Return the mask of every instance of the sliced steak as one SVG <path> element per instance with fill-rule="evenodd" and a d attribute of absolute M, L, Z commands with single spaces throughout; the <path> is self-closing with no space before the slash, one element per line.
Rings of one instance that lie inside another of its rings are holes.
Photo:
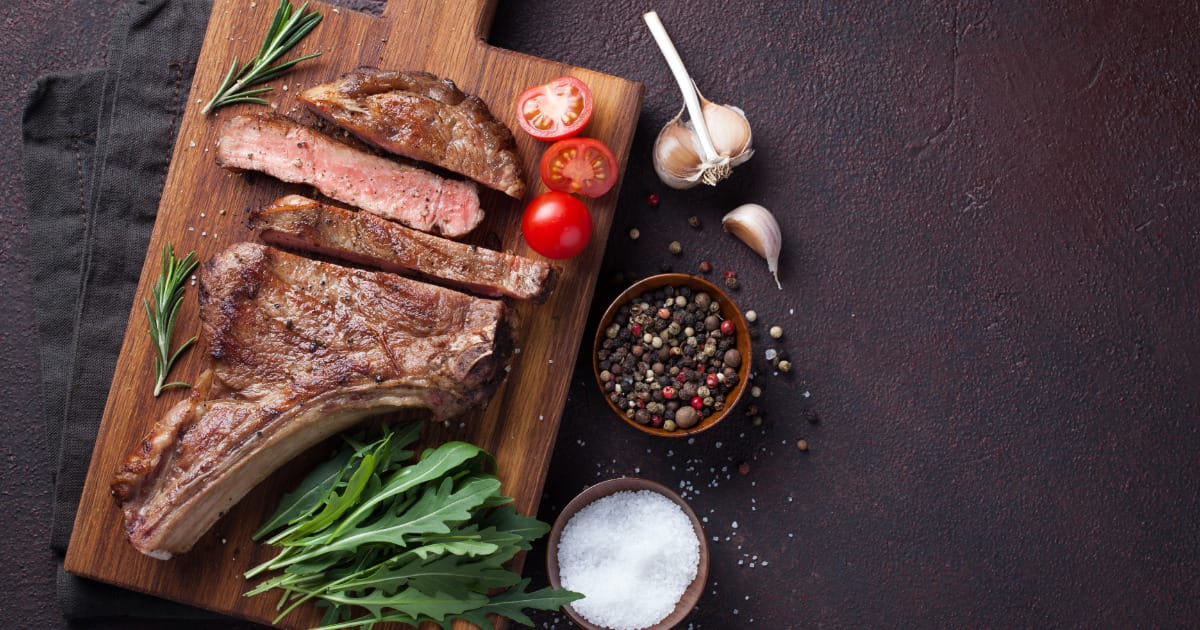
<path fill-rule="evenodd" d="M 289 195 L 250 215 L 250 227 L 259 230 L 263 241 L 291 248 L 308 251 L 401 273 L 412 273 L 479 294 L 542 301 L 551 290 L 557 273 L 556 268 L 544 262 L 457 242 L 409 229 L 366 212 L 355 212 L 319 203 L 298 195 Z"/>
<path fill-rule="evenodd" d="M 372 414 L 409 407 L 424 407 L 442 420 L 487 399 L 495 385 L 508 343 L 504 302 L 474 297 L 387 273 L 353 269 L 303 258 L 254 243 L 237 243 L 217 254 L 202 270 L 200 297 L 203 331 L 211 346 L 211 364 L 189 396 L 159 421 L 118 470 L 110 488 L 124 513 L 126 533 L 137 550 L 162 560 L 186 551 L 222 515 L 265 477 L 305 449 Z"/>
<path fill-rule="evenodd" d="M 415 229 L 456 237 L 464 235 L 478 225 L 483 216 L 475 186 L 471 182 L 449 180 L 427 171 L 359 150 L 318 131 L 276 114 L 233 117 L 223 125 L 216 158 L 219 165 L 230 169 L 260 171 L 286 182 L 312 185 L 326 196 L 400 222 Z"/>
<path fill-rule="evenodd" d="M 492 116 L 487 106 L 477 97 L 463 93 L 452 82 L 424 72 L 388 71 L 363 67 L 347 73 L 334 82 L 316 86 L 303 92 L 299 97 L 311 110 L 347 129 L 363 140 L 387 151 L 440 166 L 519 199 L 524 196 L 525 188 L 521 166 L 511 131 Z"/>

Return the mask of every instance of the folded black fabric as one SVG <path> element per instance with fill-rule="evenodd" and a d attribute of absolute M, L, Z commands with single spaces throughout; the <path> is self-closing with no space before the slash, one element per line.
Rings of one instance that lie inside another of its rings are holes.
<path fill-rule="evenodd" d="M 112 28 L 106 69 L 42 77 L 32 91 L 23 119 L 25 178 L 29 208 L 29 253 L 33 269 L 41 355 L 43 404 L 54 471 L 55 498 L 51 544 L 59 552 L 65 551 L 166 174 L 210 10 L 210 0 L 142 0 L 122 8 Z M 217 615 L 70 576 L 59 569 L 58 587 L 64 616 L 71 619 L 123 616 L 182 619 L 220 619 Z"/>

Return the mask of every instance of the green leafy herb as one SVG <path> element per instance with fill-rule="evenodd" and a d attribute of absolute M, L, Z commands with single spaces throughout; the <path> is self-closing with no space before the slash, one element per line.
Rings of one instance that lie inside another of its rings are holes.
<path fill-rule="evenodd" d="M 315 469 L 292 494 L 286 496 L 277 511 L 255 535 L 256 540 L 276 532 L 267 542 L 281 548 L 277 556 L 246 573 L 248 579 L 272 570 L 279 573 L 260 582 L 247 596 L 282 590 L 277 622 L 306 601 L 314 600 L 326 610 L 321 629 L 370 627 L 377 623 L 396 622 L 415 625 L 431 621 L 448 630 L 457 618 L 490 628 L 487 615 L 496 614 L 531 626 L 525 610 L 554 610 L 583 596 L 572 592 L 548 588 L 527 593 L 528 582 L 504 565 L 550 529 L 535 518 L 518 515 L 500 491 L 500 481 L 488 471 L 495 466 L 491 456 L 474 445 L 454 441 L 424 452 L 416 463 L 409 463 L 411 446 L 420 434 L 420 423 L 411 423 L 397 431 L 387 428 L 379 439 L 369 442 L 353 437 L 335 457 Z"/>
<path fill-rule="evenodd" d="M 169 371 L 178 357 L 196 342 L 197 338 L 193 336 L 182 344 L 172 353 L 170 347 L 176 320 L 185 289 L 185 282 L 197 265 L 195 252 L 190 253 L 182 259 L 175 259 L 172 245 L 168 243 L 162 251 L 160 273 L 153 290 L 153 300 L 142 298 L 149 324 L 149 334 L 155 347 L 154 364 L 156 379 L 153 395 L 157 398 L 164 389 L 190 386 L 185 382 L 166 382 Z"/>
<path fill-rule="evenodd" d="M 305 3 L 296 12 L 289 0 L 282 0 L 274 16 L 263 43 L 256 57 L 239 69 L 239 61 L 236 56 L 216 93 L 203 109 L 201 114 L 207 114 L 216 109 L 233 103 L 248 102 L 268 104 L 260 95 L 273 91 L 270 87 L 248 89 L 253 86 L 272 80 L 302 61 L 320 56 L 319 51 L 279 64 L 274 63 L 304 38 L 323 18 L 318 11 L 305 12 L 309 3 Z"/>

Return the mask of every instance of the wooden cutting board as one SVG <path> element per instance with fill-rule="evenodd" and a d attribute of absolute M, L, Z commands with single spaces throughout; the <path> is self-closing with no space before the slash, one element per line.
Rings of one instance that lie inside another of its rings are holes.
<path fill-rule="evenodd" d="M 159 417 L 187 393 L 173 389 L 156 399 L 152 397 L 152 355 L 141 301 L 156 281 L 160 251 L 169 241 L 181 255 L 194 249 L 202 261 L 231 243 L 254 238 L 244 226 L 247 211 L 291 192 L 313 192 L 303 187 L 285 185 L 265 176 L 230 174 L 214 164 L 214 147 L 221 121 L 241 113 L 264 110 L 261 106 L 238 104 L 206 117 L 199 113 L 237 54 L 243 61 L 257 52 L 277 4 L 274 0 L 215 0 L 166 183 L 77 515 L 65 565 L 71 573 L 268 624 L 275 616 L 275 596 L 242 597 L 250 586 L 241 573 L 271 556 L 271 550 L 252 543 L 249 535 L 275 509 L 279 497 L 293 486 L 324 453 L 313 451 L 281 469 L 224 516 L 190 553 L 162 562 L 137 553 L 124 537 L 120 513 L 107 489 L 114 471 Z M 567 74 L 583 79 L 595 94 L 595 114 L 585 135 L 606 141 L 624 169 L 640 108 L 642 85 L 626 80 L 489 46 L 483 39 L 495 9 L 495 0 L 390 0 L 381 19 L 316 2 L 312 5 L 325 19 L 287 58 L 319 49 L 323 54 L 275 82 L 270 99 L 280 112 L 311 121 L 294 97 L 300 91 L 360 65 L 429 71 L 455 81 L 462 90 L 478 95 L 515 133 L 530 189 L 527 199 L 543 191 L 535 167 L 546 145 L 521 133 L 515 119 L 515 99 L 524 88 Z M 423 441 L 433 444 L 449 439 L 466 439 L 495 453 L 503 488 L 523 514 L 536 513 L 577 354 L 620 187 L 588 203 L 596 223 L 591 244 L 580 256 L 566 262 L 559 284 L 546 304 L 516 304 L 519 354 L 514 355 L 510 375 L 488 406 L 447 424 L 428 426 Z M 479 187 L 488 218 L 466 241 L 536 257 L 520 237 L 521 202 Z M 196 288 L 189 285 L 176 332 L 177 343 L 199 330 Z M 203 342 L 176 365 L 171 377 L 191 381 L 202 370 L 208 348 Z M 305 627 L 319 620 L 318 610 L 308 606 L 284 620 L 285 627 Z"/>

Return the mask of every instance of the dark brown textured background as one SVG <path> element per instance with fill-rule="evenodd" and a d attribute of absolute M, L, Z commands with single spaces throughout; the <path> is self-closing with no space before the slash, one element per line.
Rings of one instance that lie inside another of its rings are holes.
<path fill-rule="evenodd" d="M 756 350 L 765 423 L 759 428 L 739 416 L 689 442 L 645 437 L 613 419 L 592 385 L 587 364 L 577 366 L 541 513 L 548 520 L 585 484 L 621 474 L 639 474 L 683 489 L 706 523 L 713 555 L 709 588 L 692 620 L 698 627 L 1003 626 L 1152 627 L 1200 624 L 1200 227 L 1200 7 L 1183 3 L 917 2 L 878 7 L 836 2 L 658 2 L 657 7 L 703 91 L 747 110 L 755 129 L 756 156 L 716 190 L 667 191 L 650 169 L 649 146 L 681 100 L 640 19 L 645 2 L 501 1 L 490 40 L 495 44 L 639 80 L 648 90 L 594 313 L 627 282 L 666 267 L 691 272 L 702 258 L 739 273 L 738 302 L 787 332 L 779 343 L 761 335 Z M 53 598 L 53 556 L 46 548 L 50 489 L 40 417 L 19 154 L 19 116 L 25 91 L 39 73 L 100 65 L 114 1 L 37 2 L 9 6 L 4 18 L 0 151 L 0 368 L 2 508 L 8 519 L 0 550 L 8 586 L 0 591 L 0 616 L 15 627 L 64 628 Z M 779 293 L 754 255 L 718 228 L 722 213 L 749 200 L 774 209 L 786 232 Z M 761 358 L 768 346 L 787 351 L 796 368 L 774 376 Z M 672 238 L 684 244 L 679 258 L 666 252 Z M 643 202 L 650 191 L 663 198 L 657 210 Z M 701 231 L 687 227 L 689 213 L 702 219 Z M 535 552 L 527 572 L 538 575 L 541 559 Z M 643 235 L 636 243 L 625 235 L 635 225 Z"/>

